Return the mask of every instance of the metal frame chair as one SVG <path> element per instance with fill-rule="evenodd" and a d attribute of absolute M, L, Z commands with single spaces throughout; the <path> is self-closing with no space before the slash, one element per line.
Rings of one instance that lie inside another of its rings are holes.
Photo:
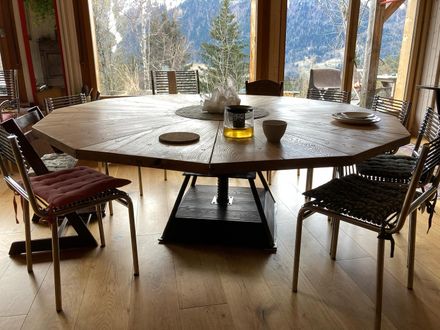
<path fill-rule="evenodd" d="M 176 71 L 170 70 L 171 71 L 152 70 L 150 73 L 152 91 L 153 95 L 160 94 L 199 94 L 200 90 L 199 75 L 198 70 L 180 70 Z"/>
<path fill-rule="evenodd" d="M 101 246 L 105 246 L 105 240 L 101 214 L 101 204 L 109 201 L 116 200 L 128 208 L 134 273 L 136 277 L 139 273 L 137 247 L 133 204 L 128 194 L 115 188 L 129 183 L 129 181 L 120 179 L 119 183 L 115 183 L 94 193 L 90 192 L 84 196 L 75 198 L 76 199 L 57 205 L 45 200 L 43 191 L 57 190 L 60 188 L 52 188 L 54 184 L 54 177 L 48 177 L 53 174 L 62 175 L 61 172 L 78 170 L 79 174 L 92 172 L 99 174 L 100 178 L 111 180 L 114 179 L 98 172 L 88 169 L 80 167 L 64 171 L 50 173 L 37 176 L 30 178 L 28 174 L 29 166 L 16 136 L 10 136 L 9 139 L 14 158 L 19 170 L 22 182 L 16 181 L 12 175 L 10 175 L 5 166 L 3 161 L 4 153 L 0 158 L 0 164 L 4 179 L 9 187 L 21 197 L 23 212 L 23 221 L 25 225 L 26 253 L 26 260 L 28 272 L 32 272 L 31 235 L 30 227 L 29 204 L 30 204 L 35 214 L 42 218 L 47 218 L 51 228 L 52 238 L 52 252 L 54 275 L 56 310 L 62 311 L 62 303 L 60 267 L 59 235 L 56 217 L 65 216 L 85 207 L 96 206 L 98 218 L 98 222 L 101 242 Z M 34 192 L 38 183 L 40 186 L 40 195 Z M 93 184 L 92 181 L 83 183 L 89 186 Z M 50 180 L 50 183 L 45 184 L 43 180 Z"/>
<path fill-rule="evenodd" d="M 309 88 L 307 92 L 307 98 L 310 99 L 325 101 L 335 102 L 340 103 L 350 103 L 350 93 L 346 91 L 335 90 L 331 89 L 323 89 Z"/>
<path fill-rule="evenodd" d="M 415 242 L 415 228 L 417 217 L 417 209 L 431 200 L 436 195 L 440 177 L 437 168 L 440 162 L 440 137 L 423 146 L 423 147 L 409 184 L 403 184 L 373 181 L 355 174 L 332 180 L 326 184 L 305 193 L 304 194 L 313 200 L 304 204 L 298 213 L 296 235 L 292 290 L 297 293 L 302 229 L 303 221 L 314 213 L 320 213 L 337 220 L 333 225 L 333 238 L 337 235 L 340 220 L 378 233 L 377 263 L 376 278 L 376 297 L 375 328 L 380 328 L 381 321 L 384 261 L 384 243 L 387 239 L 394 243 L 392 236 L 402 228 L 408 215 L 410 216 L 410 223 L 408 249 L 408 264 L 407 287 L 412 288 L 413 282 Z M 331 256 L 334 260 L 336 255 L 337 239 L 332 238 L 331 251 Z M 416 189 L 422 184 L 427 186 L 425 190 L 416 194 Z"/>
<path fill-rule="evenodd" d="M 387 97 L 384 97 L 379 95 L 375 95 L 373 99 L 372 110 L 387 114 L 392 115 L 398 118 L 402 124 L 406 127 L 410 112 L 411 108 L 410 104 L 406 101 L 396 99 Z"/>
<path fill-rule="evenodd" d="M 430 107 L 425 111 L 425 115 L 419 130 L 418 136 L 412 152 L 411 156 L 393 154 L 397 151 L 395 151 L 374 157 L 356 165 L 359 174 L 374 180 L 379 181 L 396 182 L 407 183 L 411 177 L 411 174 L 416 164 L 422 142 L 425 140 L 432 141 L 440 135 L 440 115 Z"/>
<path fill-rule="evenodd" d="M 45 99 L 45 102 L 46 112 L 49 113 L 57 109 L 69 106 L 86 103 L 86 95 L 82 93 L 79 94 L 66 96 L 54 97 L 50 97 Z"/>
<path fill-rule="evenodd" d="M 18 71 L 15 69 L 8 69 L 4 70 L 0 70 L 0 122 L 10 118 L 17 117 L 20 112 L 20 104 L 18 82 Z M 7 117 L 4 115 L 8 115 Z"/>

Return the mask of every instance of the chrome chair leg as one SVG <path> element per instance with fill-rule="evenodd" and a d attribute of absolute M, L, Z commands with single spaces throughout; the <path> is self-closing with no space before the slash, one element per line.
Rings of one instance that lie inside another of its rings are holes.
<path fill-rule="evenodd" d="M 412 290 L 413 286 L 414 271 L 415 251 L 416 231 L 417 213 L 417 209 L 410 214 L 409 218 L 408 241 L 408 245 L 407 268 L 408 266 L 407 275 L 407 288 Z"/>
<path fill-rule="evenodd" d="M 56 308 L 57 312 L 62 311 L 62 301 L 61 290 L 60 267 L 60 253 L 59 249 L 58 228 L 55 220 L 51 225 L 52 237 L 52 256 L 53 260 L 54 280 L 55 294 Z"/>
<path fill-rule="evenodd" d="M 378 239 L 377 255 L 376 286 L 376 300 L 375 323 L 375 329 L 381 329 L 382 304 L 383 284 L 384 262 L 384 253 L 385 239 Z"/>
<path fill-rule="evenodd" d="M 33 272 L 32 252 L 31 245 L 31 235 L 30 222 L 29 203 L 26 199 L 22 198 L 21 197 L 21 201 L 23 213 L 23 220 L 25 227 L 25 244 L 26 258 L 27 270 L 29 273 Z"/>
<path fill-rule="evenodd" d="M 96 208 L 97 218 L 99 230 L 100 237 L 101 247 L 105 247 L 106 243 L 105 242 L 105 237 L 103 225 L 102 216 L 102 212 L 101 205 L 99 204 L 97 204 L 95 208 Z"/>
<path fill-rule="evenodd" d="M 293 292 L 297 292 L 298 284 L 299 270 L 300 254 L 301 247 L 302 227 L 304 211 L 305 210 L 300 210 L 297 217 L 296 236 L 295 245 L 294 260 L 293 273 L 292 290 Z"/>
<path fill-rule="evenodd" d="M 335 218 L 332 218 L 332 233 L 331 238 L 330 255 L 333 260 L 337 259 L 336 258 L 336 255 L 338 239 L 339 228 L 340 220 Z"/>
<path fill-rule="evenodd" d="M 138 166 L 138 173 L 139 189 L 139 193 L 142 198 L 143 195 L 143 190 L 142 173 L 141 168 L 142 167 Z"/>
<path fill-rule="evenodd" d="M 112 217 L 113 214 L 113 208 L 112 201 L 110 201 L 108 202 L 109 208 L 109 212 Z M 104 162 L 105 172 L 106 175 L 109 175 L 109 170 L 108 163 L 106 162 Z"/>
<path fill-rule="evenodd" d="M 137 242 L 136 238 L 135 221 L 133 204 L 131 199 L 127 197 L 126 201 L 128 209 L 129 215 L 129 219 L 130 231 L 131 241 L 132 253 L 133 261 L 134 275 L 137 276 L 139 275 L 139 266 L 138 257 Z"/>

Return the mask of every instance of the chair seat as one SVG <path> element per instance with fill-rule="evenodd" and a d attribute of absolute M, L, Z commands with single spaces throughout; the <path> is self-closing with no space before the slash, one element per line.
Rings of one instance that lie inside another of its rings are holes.
<path fill-rule="evenodd" d="M 33 177 L 30 178 L 34 193 L 48 203 L 47 210 L 54 210 L 63 208 L 86 199 L 92 198 L 98 195 L 101 197 L 103 192 L 111 192 L 111 190 L 130 184 L 130 180 L 115 178 L 104 174 L 84 166 L 81 166 Z"/>
<path fill-rule="evenodd" d="M 324 208 L 335 213 L 346 215 L 377 226 L 387 225 L 392 218 L 399 213 L 408 187 L 406 184 L 401 184 L 373 181 L 355 174 L 353 174 L 338 179 L 334 179 L 323 185 L 303 193 L 306 197 L 315 198 L 310 202 L 306 203 L 305 206 L 310 205 Z"/>
<path fill-rule="evenodd" d="M 408 182 L 412 174 L 417 162 L 417 158 L 409 156 L 392 154 L 384 154 L 369 159 L 357 165 L 358 172 L 362 175 L 373 177 L 377 180 L 393 182 Z"/>
<path fill-rule="evenodd" d="M 46 154 L 41 157 L 42 160 L 46 166 L 49 171 L 52 172 L 72 168 L 77 164 L 78 160 L 71 156 L 67 154 L 63 153 L 60 154 L 56 153 L 49 153 L 51 154 Z"/>

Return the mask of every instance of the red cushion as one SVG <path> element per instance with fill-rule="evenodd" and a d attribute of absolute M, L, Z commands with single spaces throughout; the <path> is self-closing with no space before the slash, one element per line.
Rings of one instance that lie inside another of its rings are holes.
<path fill-rule="evenodd" d="M 2 113 L 0 116 L 0 122 L 3 122 L 9 119 L 17 117 L 15 116 L 17 115 L 13 113 L 9 113 L 5 112 L 7 113 Z"/>
<path fill-rule="evenodd" d="M 99 193 L 107 190 L 124 186 L 130 183 L 130 180 L 115 178 L 104 174 L 84 166 L 53 172 L 30 178 L 32 187 L 35 194 L 42 198 L 49 204 L 47 209 L 60 208 L 67 205 L 93 196 Z"/>

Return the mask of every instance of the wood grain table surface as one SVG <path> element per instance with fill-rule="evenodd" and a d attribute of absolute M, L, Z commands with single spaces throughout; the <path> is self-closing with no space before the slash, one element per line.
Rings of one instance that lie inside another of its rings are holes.
<path fill-rule="evenodd" d="M 380 122 L 372 125 L 349 125 L 335 121 L 332 117 L 333 113 L 345 111 L 368 111 L 357 106 L 298 98 L 288 97 L 254 96 L 240 95 L 241 103 L 265 109 L 270 113 L 267 117 L 254 120 L 254 138 L 239 140 L 228 139 L 222 135 L 223 122 L 192 119 L 181 117 L 175 114 L 176 110 L 182 107 L 199 104 L 201 98 L 197 95 L 153 95 L 149 96 L 106 99 L 55 110 L 34 126 L 35 132 L 45 138 L 55 147 L 79 159 L 111 162 L 125 164 L 185 171 L 192 171 L 205 174 L 214 175 L 253 171 L 322 167 L 353 164 L 383 152 L 394 149 L 410 142 L 410 135 L 395 117 L 379 113 Z M 280 144 L 268 143 L 263 133 L 262 122 L 267 119 L 280 119 L 288 122 L 288 126 Z M 164 133 L 178 131 L 194 132 L 200 135 L 200 140 L 196 143 L 184 145 L 170 145 L 159 142 L 159 136 Z"/>

